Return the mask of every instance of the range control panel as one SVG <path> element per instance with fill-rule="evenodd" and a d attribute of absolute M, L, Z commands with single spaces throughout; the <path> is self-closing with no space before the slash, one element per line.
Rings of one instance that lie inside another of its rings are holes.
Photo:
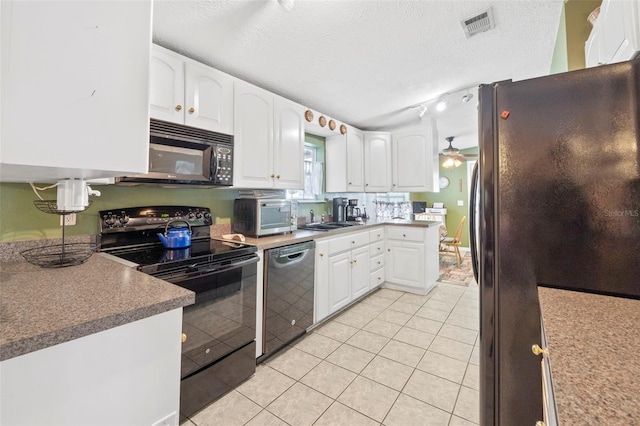
<path fill-rule="evenodd" d="M 154 229 L 173 221 L 186 221 L 191 227 L 195 226 L 212 225 L 212 220 L 210 208 L 202 207 L 168 206 L 157 206 L 155 207 L 145 207 L 123 208 L 101 211 L 99 213 L 99 225 L 101 233 L 118 232 L 135 229 Z M 178 222 L 175 226 L 179 226 Z"/>

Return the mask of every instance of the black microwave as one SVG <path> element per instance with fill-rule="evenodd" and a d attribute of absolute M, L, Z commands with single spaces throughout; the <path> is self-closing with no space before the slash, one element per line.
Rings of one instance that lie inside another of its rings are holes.
<path fill-rule="evenodd" d="M 133 175 L 117 178 L 116 183 L 124 185 L 147 184 L 210 186 L 233 186 L 233 136 L 163 121 L 151 119 L 150 124 L 149 157 L 148 173 Z"/>

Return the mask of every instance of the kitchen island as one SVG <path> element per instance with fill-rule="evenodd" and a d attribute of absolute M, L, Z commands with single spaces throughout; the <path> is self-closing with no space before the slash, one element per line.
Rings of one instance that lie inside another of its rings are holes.
<path fill-rule="evenodd" d="M 164 418 L 177 418 L 179 399 L 182 307 L 194 303 L 195 297 L 192 292 L 154 278 L 95 253 L 84 264 L 63 268 L 46 269 L 21 261 L 0 263 L 0 387 L 2 387 L 0 424 L 152 424 Z"/>

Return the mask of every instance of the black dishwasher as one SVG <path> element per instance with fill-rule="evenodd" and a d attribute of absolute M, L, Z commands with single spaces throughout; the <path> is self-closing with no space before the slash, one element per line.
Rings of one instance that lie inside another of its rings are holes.
<path fill-rule="evenodd" d="M 258 362 L 264 361 L 293 340 L 304 334 L 313 323 L 315 241 L 309 241 L 302 243 L 266 250 L 265 249 L 263 327 L 263 355 L 258 358 Z"/>

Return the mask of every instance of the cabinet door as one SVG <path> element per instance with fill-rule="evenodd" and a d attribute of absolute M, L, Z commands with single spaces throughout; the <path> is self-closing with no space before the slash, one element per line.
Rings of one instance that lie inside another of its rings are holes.
<path fill-rule="evenodd" d="M 333 313 L 347 305 L 351 302 L 351 251 L 329 257 L 329 314 Z"/>
<path fill-rule="evenodd" d="M 304 143 L 304 107 L 300 105 L 281 97 L 276 96 L 274 102 L 275 126 L 274 153 L 274 170 L 275 174 L 274 187 L 282 189 L 304 189 L 304 171 L 303 167 Z"/>
<path fill-rule="evenodd" d="M 0 140 L 0 179 L 4 181 L 27 182 L 46 182 L 66 178 L 102 178 L 146 172 L 148 167 L 149 109 L 149 66 L 151 42 L 151 2 L 4 1 L 0 3 L 1 13 L 2 121 Z"/>
<path fill-rule="evenodd" d="M 372 132 L 364 132 L 364 166 L 365 192 L 387 192 L 391 190 L 391 135 L 388 133 Z"/>
<path fill-rule="evenodd" d="M 322 241 L 316 240 L 315 257 L 316 255 L 314 272 L 315 278 L 314 293 L 314 303 L 315 307 L 314 312 L 314 323 L 321 321 L 329 315 L 329 258 L 328 254 L 329 248 L 329 240 Z"/>
<path fill-rule="evenodd" d="M 369 253 L 369 247 L 365 246 L 351 251 L 351 300 L 354 300 L 367 292 L 370 287 L 370 276 Z"/>
<path fill-rule="evenodd" d="M 425 289 L 425 278 L 424 267 L 425 259 L 424 255 L 425 251 L 424 244 L 422 243 L 392 240 L 387 240 L 387 257 L 385 261 L 385 268 L 386 280 L 391 283 L 403 285 L 419 289 Z"/>
<path fill-rule="evenodd" d="M 397 192 L 428 191 L 438 191 L 437 181 L 439 177 L 437 133 L 435 124 L 432 120 L 431 124 L 395 133 L 392 138 L 392 172 L 393 176 L 392 191 Z"/>
<path fill-rule="evenodd" d="M 251 188 L 272 188 L 275 175 L 273 168 L 273 95 L 265 90 L 236 79 L 234 86 L 234 134 L 235 138 L 234 151 L 234 185 L 238 187 Z"/>
<path fill-rule="evenodd" d="M 182 57 L 175 53 L 156 45 L 152 45 L 152 50 L 150 70 L 150 116 L 157 119 L 176 123 L 183 124 L 184 120 L 184 61 Z"/>
<path fill-rule="evenodd" d="M 354 128 L 349 128 L 347 134 L 347 191 L 352 192 L 364 192 L 364 133 Z"/>
<path fill-rule="evenodd" d="M 325 141 L 326 172 L 325 179 L 325 186 L 326 192 L 347 192 L 347 162 L 346 139 L 346 134 L 327 137 Z"/>
<path fill-rule="evenodd" d="M 227 134 L 233 134 L 233 79 L 224 73 L 203 65 L 187 62 L 185 66 L 185 104 L 184 123 L 191 126 Z"/>

